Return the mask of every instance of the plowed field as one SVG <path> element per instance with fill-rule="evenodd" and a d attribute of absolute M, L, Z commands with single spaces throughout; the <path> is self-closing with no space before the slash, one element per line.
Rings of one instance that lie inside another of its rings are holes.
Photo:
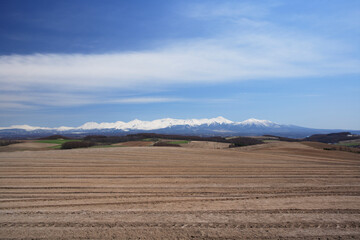
<path fill-rule="evenodd" d="M 317 149 L 298 143 L 280 142 L 236 149 L 217 149 L 161 147 L 131 147 L 36 151 L 0 152 L 0 239 L 269 239 L 360 239 L 360 154 Z"/>

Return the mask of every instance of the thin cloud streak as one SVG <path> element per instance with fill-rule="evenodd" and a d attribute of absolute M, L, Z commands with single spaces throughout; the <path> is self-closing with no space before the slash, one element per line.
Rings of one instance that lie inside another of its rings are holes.
<path fill-rule="evenodd" d="M 170 97 L 135 97 L 119 98 L 107 99 L 101 96 L 94 96 L 86 94 L 53 93 L 23 93 L 20 95 L 15 92 L 0 94 L 0 108 L 5 109 L 32 109 L 46 107 L 68 107 L 89 105 L 98 104 L 98 105 L 105 104 L 141 104 L 158 103 L 179 102 L 192 101 L 189 99 Z"/>
<path fill-rule="evenodd" d="M 31 105 L 19 103 L 13 102 L 9 102 L 5 101 L 7 102 L 0 102 L 0 109 L 5 110 L 21 110 L 30 109 L 34 109 L 37 108 Z"/>
<path fill-rule="evenodd" d="M 153 96 L 131 97 L 126 97 L 120 98 L 116 97 L 108 98 L 104 97 L 103 94 L 89 94 L 77 93 L 79 94 L 71 93 L 39 93 L 23 92 L 20 94 L 17 92 L 11 92 L 1 93 L 0 91 L 0 108 L 5 109 L 21 110 L 22 109 L 37 109 L 47 107 L 72 107 L 76 106 L 113 104 L 140 104 L 163 103 L 182 103 L 186 102 L 199 103 L 211 103 L 228 102 L 234 100 L 229 98 L 224 99 L 220 98 L 215 99 L 209 98 L 191 98 L 169 97 Z"/>
<path fill-rule="evenodd" d="M 122 104 L 120 103 L 127 104 L 137 104 L 156 103 L 177 102 L 181 102 L 188 101 L 188 100 L 180 98 L 174 98 L 156 97 L 142 97 L 138 98 L 130 98 L 116 99 L 108 101 L 108 103 L 117 103 Z"/>

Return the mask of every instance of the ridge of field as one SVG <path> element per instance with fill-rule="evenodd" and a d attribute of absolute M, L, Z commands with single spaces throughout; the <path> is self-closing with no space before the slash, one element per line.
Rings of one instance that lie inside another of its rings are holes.
<path fill-rule="evenodd" d="M 177 140 L 173 141 L 170 141 L 166 143 L 173 144 L 186 144 L 190 142 L 191 141 L 183 140 Z"/>
<path fill-rule="evenodd" d="M 327 151 L 296 142 L 277 142 L 269 143 L 238 148 L 214 149 L 183 147 L 141 147 L 97 148 L 62 150 L 7 152 L 0 152 L 0 239 L 191 239 L 360 239 L 360 164 L 359 154 L 339 151 Z"/>
<path fill-rule="evenodd" d="M 66 142 L 78 141 L 82 141 L 81 140 L 73 139 L 56 139 L 52 140 L 37 140 L 34 142 L 43 143 L 47 143 L 58 144 L 62 144 Z"/>

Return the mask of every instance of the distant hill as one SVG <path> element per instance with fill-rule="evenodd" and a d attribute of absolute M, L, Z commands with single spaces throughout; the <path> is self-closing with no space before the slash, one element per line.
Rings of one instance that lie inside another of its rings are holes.
<path fill-rule="evenodd" d="M 174 119 L 168 118 L 149 121 L 134 120 L 129 122 L 118 121 L 113 123 L 104 123 L 88 122 L 78 127 L 61 127 L 55 128 L 41 127 L 37 127 L 26 125 L 16 125 L 8 127 L 0 127 L 0 138 L 24 139 L 37 138 L 52 135 L 61 135 L 65 137 L 78 138 L 90 135 L 103 135 L 107 136 L 120 135 L 124 135 L 140 133 L 149 133 L 168 134 L 185 135 L 208 136 L 250 136 L 273 135 L 289 138 L 304 138 L 316 134 L 328 134 L 334 132 L 350 132 L 349 130 L 335 129 L 316 129 L 308 128 L 292 125 L 280 124 L 272 122 L 268 120 L 249 119 L 241 122 L 236 122 L 220 117 L 208 119 Z M 352 134 L 360 134 L 360 131 L 351 131 Z"/>
<path fill-rule="evenodd" d="M 65 136 L 59 135 L 50 135 L 52 136 L 48 136 L 39 138 L 39 140 L 49 140 L 64 139 L 72 139 L 70 138 Z"/>
<path fill-rule="evenodd" d="M 360 135 L 354 135 L 349 132 L 338 132 L 340 133 L 321 134 L 316 134 L 311 136 L 304 139 L 304 141 L 309 141 L 327 143 L 337 143 L 341 141 L 345 141 L 350 140 L 360 139 Z"/>

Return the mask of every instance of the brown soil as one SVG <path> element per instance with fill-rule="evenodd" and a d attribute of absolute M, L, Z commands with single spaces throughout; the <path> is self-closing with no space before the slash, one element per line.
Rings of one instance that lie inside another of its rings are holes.
<path fill-rule="evenodd" d="M 119 146 L 136 147 L 147 146 L 151 146 L 155 143 L 154 142 L 148 141 L 128 141 L 130 142 L 126 142 L 115 144 L 112 145 Z"/>
<path fill-rule="evenodd" d="M 169 148 L 141 147 L 102 148 L 44 151 L 0 152 L 0 239 L 220 239 L 360 239 L 360 163 L 359 154 L 336 151 L 326 151 L 297 143 L 280 142 L 233 149 Z"/>
<path fill-rule="evenodd" d="M 59 144 L 46 143 L 42 143 L 36 142 L 32 140 L 24 140 L 20 143 L 13 144 L 6 146 L 1 146 L 0 148 L 0 152 L 10 152 L 17 151 L 36 150 L 45 150 L 52 146 L 56 146 Z"/>

